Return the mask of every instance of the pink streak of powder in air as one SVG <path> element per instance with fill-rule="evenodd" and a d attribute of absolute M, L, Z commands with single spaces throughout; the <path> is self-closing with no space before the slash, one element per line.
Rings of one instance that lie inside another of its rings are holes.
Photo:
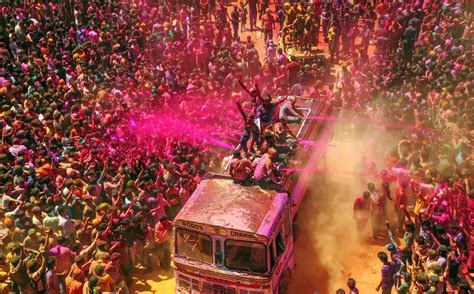
<path fill-rule="evenodd" d="M 315 147 L 323 147 L 327 146 L 331 147 L 335 147 L 337 145 L 326 143 L 327 144 L 318 141 L 304 140 L 303 139 L 298 141 L 301 145 Z"/>
<path fill-rule="evenodd" d="M 206 145 L 210 145 L 223 148 L 228 150 L 232 150 L 235 148 L 225 141 L 219 140 L 210 135 L 213 130 L 212 125 L 208 125 L 205 123 L 192 123 L 184 118 L 173 117 L 166 114 L 150 114 L 142 118 L 129 119 L 129 128 L 138 136 L 145 138 L 154 137 L 169 138 L 185 142 L 193 143 L 200 143 Z"/>

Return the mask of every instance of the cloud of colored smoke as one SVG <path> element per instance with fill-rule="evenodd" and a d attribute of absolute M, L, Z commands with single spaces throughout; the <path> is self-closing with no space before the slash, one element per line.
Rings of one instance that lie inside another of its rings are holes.
<path fill-rule="evenodd" d="M 367 189 L 358 176 L 365 176 L 363 172 L 355 168 L 359 160 L 364 156 L 371 162 L 375 163 L 378 169 L 383 168 L 387 152 L 397 144 L 400 138 L 398 134 L 390 133 L 378 125 L 367 123 L 365 129 L 350 134 L 352 127 L 344 121 L 337 121 L 333 120 L 338 134 L 330 143 L 336 145 L 334 149 L 320 144 L 313 149 L 314 154 L 320 154 L 322 149 L 326 150 L 325 154 L 318 155 L 319 159 L 315 165 L 309 164 L 306 180 L 309 187 L 309 191 L 306 196 L 299 211 L 297 222 L 299 229 L 299 239 L 296 244 L 297 265 L 292 284 L 290 289 L 304 293 L 334 293 L 337 288 L 346 288 L 345 282 L 350 275 L 360 282 L 359 289 L 367 286 L 367 276 L 356 276 L 350 271 L 365 266 L 361 264 L 353 264 L 353 256 L 367 255 L 367 244 L 357 235 L 352 217 L 352 206 L 355 197 Z M 373 291 L 375 287 L 370 286 L 363 293 Z M 370 236 L 370 224 L 368 224 L 366 234 Z M 357 272 L 369 272 L 368 268 Z M 378 281 L 368 281 L 374 284 Z M 375 260 L 375 257 L 366 257 Z"/>

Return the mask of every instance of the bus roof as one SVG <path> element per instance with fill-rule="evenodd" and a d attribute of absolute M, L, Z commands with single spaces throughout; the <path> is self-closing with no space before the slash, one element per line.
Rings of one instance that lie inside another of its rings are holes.
<path fill-rule="evenodd" d="M 257 185 L 249 186 L 245 186 L 234 183 L 232 179 L 222 176 L 218 176 L 202 181 L 192 195 L 175 219 L 176 224 L 189 222 L 218 227 L 269 237 L 273 227 L 278 220 L 277 216 L 283 211 L 288 201 L 288 197 L 286 193 L 279 193 L 274 190 L 265 190 Z"/>

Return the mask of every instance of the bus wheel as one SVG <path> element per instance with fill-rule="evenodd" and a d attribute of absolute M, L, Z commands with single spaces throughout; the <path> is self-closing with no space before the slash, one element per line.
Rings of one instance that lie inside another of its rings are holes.
<path fill-rule="evenodd" d="M 279 287 L 279 294 L 284 294 L 288 293 L 288 287 L 291 276 L 291 273 L 290 269 L 286 269 L 282 276 L 280 280 Z"/>

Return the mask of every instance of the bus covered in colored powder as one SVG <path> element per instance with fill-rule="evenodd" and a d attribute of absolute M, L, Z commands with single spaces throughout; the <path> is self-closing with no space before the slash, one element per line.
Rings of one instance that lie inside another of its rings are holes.
<path fill-rule="evenodd" d="M 264 189 L 258 185 L 240 185 L 224 174 L 208 174 L 201 182 L 174 220 L 174 250 L 173 259 L 176 283 L 176 293 L 243 294 L 285 293 L 295 264 L 293 222 L 306 190 L 297 188 L 298 175 L 287 177 L 284 185 L 285 189 L 278 190 Z M 317 137 L 323 125 L 319 120 L 304 119 L 290 126 L 300 141 Z M 309 98 L 297 97 L 298 101 L 298 108 L 306 117 L 327 115 L 328 106 L 323 101 Z M 303 146 L 299 146 L 286 160 L 295 164 L 304 162 L 308 151 L 303 152 Z"/>

